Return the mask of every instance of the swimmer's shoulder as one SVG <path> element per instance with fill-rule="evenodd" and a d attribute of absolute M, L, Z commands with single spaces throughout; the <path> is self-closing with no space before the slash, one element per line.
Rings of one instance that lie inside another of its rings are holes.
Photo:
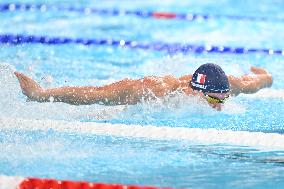
<path fill-rule="evenodd" d="M 192 77 L 192 75 L 188 74 L 189 75 L 184 75 L 178 78 L 178 80 L 182 83 L 187 83 L 191 81 Z"/>
<path fill-rule="evenodd" d="M 143 80 L 146 81 L 144 80 L 157 81 L 162 82 L 162 81 L 166 82 L 167 81 L 172 81 L 170 80 L 174 81 L 179 79 L 171 75 L 167 75 L 165 76 L 147 76 L 141 79 Z"/>
<path fill-rule="evenodd" d="M 192 79 L 192 75 L 188 74 L 189 75 L 184 75 L 178 78 L 180 84 L 179 88 L 180 86 L 180 90 L 184 92 L 185 94 L 190 95 L 194 95 L 194 93 L 191 87 L 189 87 L 189 83 Z"/>

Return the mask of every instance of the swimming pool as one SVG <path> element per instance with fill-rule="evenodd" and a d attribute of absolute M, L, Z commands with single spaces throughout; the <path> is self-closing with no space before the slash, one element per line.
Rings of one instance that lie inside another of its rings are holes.
<path fill-rule="evenodd" d="M 224 0 L 217 4 L 210 1 L 194 2 L 180 2 L 169 0 L 161 2 L 121 1 L 51 1 L 47 4 L 42 1 L 22 1 L 22 10 L 12 5 L 0 12 L 0 35 L 22 35 L 39 37 L 83 39 L 81 43 L 54 44 L 38 43 L 24 43 L 17 45 L 1 43 L 0 64 L 0 126 L 0 175 L 30 177 L 50 178 L 99 182 L 145 185 L 180 188 L 283 188 L 284 184 L 283 174 L 284 140 L 283 131 L 284 111 L 283 56 L 275 51 L 283 49 L 282 40 L 284 36 L 283 10 L 284 4 L 280 1 L 235 1 Z M 264 67 L 272 73 L 274 80 L 273 87 L 252 95 L 243 95 L 230 99 L 222 112 L 217 112 L 204 105 L 200 105 L 196 99 L 181 95 L 168 99 L 167 98 L 135 105 L 108 107 L 101 105 L 75 106 L 59 103 L 43 103 L 27 102 L 21 93 L 16 79 L 12 74 L 13 69 L 29 74 L 46 87 L 66 85 L 104 85 L 127 77 L 138 78 L 148 75 L 170 75 L 178 76 L 191 73 L 201 64 L 207 62 L 214 62 L 222 66 L 227 74 L 238 75 L 248 73 L 251 65 Z M 267 53 L 260 51 L 252 53 L 223 53 L 207 51 L 200 52 L 166 51 L 144 46 L 156 44 L 174 45 L 178 43 L 198 45 L 206 47 L 211 46 L 253 49 L 267 49 L 274 50 Z M 156 19 L 152 17 L 124 13 L 128 11 L 192 13 L 209 16 L 192 20 L 176 19 Z M 122 45 L 112 45 L 116 41 L 130 41 L 143 44 L 141 48 Z M 107 42 L 88 45 L 83 42 L 88 39 Z M 110 11 L 90 13 L 90 7 Z M 120 10 L 120 14 L 110 14 L 111 10 Z M 27 9 L 27 5 L 41 5 L 39 9 L 34 6 Z M 0 0 L 2 4 L 7 2 Z"/>

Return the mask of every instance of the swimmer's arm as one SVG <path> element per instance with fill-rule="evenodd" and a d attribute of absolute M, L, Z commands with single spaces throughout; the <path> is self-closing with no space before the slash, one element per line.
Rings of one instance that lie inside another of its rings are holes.
<path fill-rule="evenodd" d="M 98 97 L 93 94 L 91 94 L 94 89 L 91 87 L 64 87 L 49 89 L 43 89 L 37 82 L 23 74 L 18 72 L 14 72 L 17 77 L 19 81 L 23 94 L 27 96 L 29 100 L 41 102 L 46 102 L 50 101 L 59 102 L 65 102 L 71 104 L 89 104 L 98 99 Z"/>
<path fill-rule="evenodd" d="M 77 105 L 84 105 L 102 102 L 106 100 L 105 99 L 106 93 L 98 88 L 99 87 L 84 86 L 86 87 L 73 87 L 65 86 L 67 87 L 63 87 L 48 89 L 43 89 L 39 95 L 36 99 L 37 101 L 42 102 L 52 101 L 55 102 L 62 102 Z"/>
<path fill-rule="evenodd" d="M 48 89 L 44 89 L 36 82 L 30 78 L 19 72 L 15 72 L 20 84 L 23 93 L 31 100 L 41 102 L 47 102 L 51 101 L 56 102 L 63 102 L 78 105 L 98 103 L 101 102 L 105 104 L 112 102 L 115 104 L 120 104 L 116 102 L 119 91 L 115 90 L 115 89 L 112 85 L 105 87 L 94 87 L 90 86 L 82 87 L 63 87 Z"/>
<path fill-rule="evenodd" d="M 231 95 L 236 96 L 242 93 L 247 94 L 255 93 L 256 92 L 263 88 L 269 87 L 272 85 L 273 79 L 271 74 L 264 69 L 256 67 L 251 67 L 252 74 L 245 75 L 240 77 L 228 76 L 230 85 L 231 91 L 230 90 Z"/>

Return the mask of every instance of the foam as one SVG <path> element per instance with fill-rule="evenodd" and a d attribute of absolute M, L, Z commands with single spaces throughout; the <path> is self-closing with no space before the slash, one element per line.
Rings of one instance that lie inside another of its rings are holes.
<path fill-rule="evenodd" d="M 153 126 L 128 125 L 120 124 L 99 123 L 89 122 L 74 122 L 47 120 L 34 120 L 15 118 L 0 117 L 0 122 L 1 128 L 11 129 L 32 130 L 47 130 L 51 129 L 62 132 L 74 132 L 84 134 L 107 135 L 121 137 L 125 137 L 146 138 L 156 140 L 186 140 L 199 143 L 212 144 L 226 144 L 242 146 L 265 147 L 279 150 L 284 148 L 284 135 L 273 133 L 252 132 L 210 129 L 190 128 L 176 128 L 164 126 L 159 127 Z"/>

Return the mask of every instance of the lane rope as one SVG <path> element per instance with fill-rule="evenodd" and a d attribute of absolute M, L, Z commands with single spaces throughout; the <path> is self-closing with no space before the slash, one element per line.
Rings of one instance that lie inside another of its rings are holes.
<path fill-rule="evenodd" d="M 186 13 L 163 12 L 153 11 L 130 10 L 116 9 L 104 9 L 84 7 L 64 6 L 59 6 L 43 4 L 29 4 L 21 3 L 23 4 L 17 3 L 7 3 L 5 4 L 0 4 L 0 12 L 31 11 L 29 12 L 37 11 L 43 12 L 52 11 L 62 11 L 75 12 L 84 14 L 88 15 L 93 14 L 101 15 L 116 16 L 126 15 L 139 17 L 143 18 L 164 19 L 191 21 L 197 21 L 223 18 L 235 20 L 252 21 L 278 21 L 283 22 L 284 18 L 275 18 L 259 17 L 249 16 L 227 15 L 212 15 L 208 14 Z"/>
<path fill-rule="evenodd" d="M 18 185 L 17 189 L 160 189 L 156 187 L 144 186 L 140 186 L 128 185 L 116 184 L 96 183 L 85 182 L 75 181 L 62 180 L 49 179 L 31 178 L 27 178 Z"/>
<path fill-rule="evenodd" d="M 96 183 L 84 181 L 59 180 L 53 179 L 46 179 L 33 177 L 29 177 L 25 178 L 26 177 L 10 176 L 0 175 L 0 188 L 3 189 L 172 189 L 170 188 L 163 188 L 151 186 L 143 186 L 131 185 L 119 184 L 101 183 L 103 182 Z"/>
<path fill-rule="evenodd" d="M 18 45 L 23 44 L 35 44 L 56 45 L 73 44 L 77 44 L 89 46 L 101 46 L 105 45 L 117 47 L 125 47 L 135 49 L 151 50 L 158 51 L 162 51 L 171 54 L 176 54 L 180 53 L 185 54 L 191 53 L 200 54 L 212 53 L 227 54 L 254 54 L 259 53 L 269 55 L 284 55 L 284 50 L 276 50 L 264 48 L 255 48 L 235 47 L 223 46 L 201 45 L 188 44 L 176 43 L 152 42 L 143 42 L 127 40 L 103 39 L 94 39 L 76 38 L 62 37 L 40 36 L 33 35 L 13 34 L 0 34 L 0 44 Z"/>

